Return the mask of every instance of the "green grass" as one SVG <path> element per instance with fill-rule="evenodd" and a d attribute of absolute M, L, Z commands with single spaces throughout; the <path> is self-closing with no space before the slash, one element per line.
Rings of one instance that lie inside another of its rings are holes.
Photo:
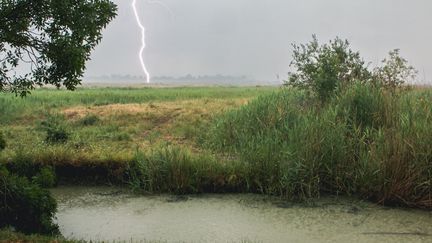
<path fill-rule="evenodd" d="M 80 106 L 99 106 L 111 104 L 145 103 L 167 101 L 172 101 L 198 99 L 216 99 L 247 98 L 256 97 L 257 95 L 270 92 L 276 88 L 269 87 L 181 87 L 179 88 L 82 88 L 75 91 L 70 91 L 50 89 L 39 89 L 32 92 L 32 94 L 24 98 L 16 97 L 11 94 L 2 94 L 0 97 L 0 122 L 3 124 L 15 123 L 20 120 L 25 119 L 25 120 L 39 118 L 43 113 L 65 107 Z"/>
<path fill-rule="evenodd" d="M 24 154 L 35 163 L 48 164 L 93 164 L 131 161 L 137 150 L 150 150 L 153 144 L 164 141 L 173 144 L 185 144 L 195 148 L 196 138 L 205 124 L 211 120 L 213 116 L 224 111 L 238 106 L 258 96 L 269 93 L 278 88 L 264 87 L 209 87 L 205 88 L 193 87 L 184 88 L 141 88 L 137 89 L 123 88 L 113 88 L 81 89 L 74 92 L 61 90 L 45 89 L 36 90 L 29 96 L 23 99 L 9 95 L 3 94 L 0 98 L 0 132 L 3 132 L 7 145 L 6 149 L 0 154 L 0 162 L 9 162 L 19 153 Z M 56 144 L 56 136 L 62 139 Z M 67 134 L 67 140 L 62 137 Z"/>
<path fill-rule="evenodd" d="M 10 94 L 1 94 L 0 99 L 0 132 L 3 132 L 7 145 L 6 149 L 0 154 L 0 162 L 10 162 L 16 156 L 18 151 L 28 154 L 35 163 L 50 164 L 93 164 L 118 162 L 123 163 L 132 159 L 137 149 L 147 150 L 151 148 L 152 144 L 162 141 L 168 141 L 175 144 L 194 143 L 195 134 L 200 132 L 199 128 L 215 114 L 237 106 L 243 101 L 252 99 L 261 94 L 269 93 L 276 88 L 260 87 L 186 87 L 182 88 L 109 88 L 79 89 L 75 92 L 51 89 L 38 89 L 25 98 L 16 97 Z M 41 123 L 51 116 L 62 117 L 60 125 L 67 132 L 69 140 L 62 144 L 47 144 L 47 138 L 46 129 L 41 129 Z M 92 124 L 85 121 L 90 117 L 97 121 Z"/>

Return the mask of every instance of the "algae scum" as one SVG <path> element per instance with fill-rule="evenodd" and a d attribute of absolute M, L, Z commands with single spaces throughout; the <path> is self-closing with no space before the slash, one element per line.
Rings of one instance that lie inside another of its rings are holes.
<path fill-rule="evenodd" d="M 432 242 L 432 213 L 417 210 L 386 208 L 350 199 L 326 198 L 307 205 L 288 203 L 275 198 L 249 194 L 211 194 L 187 196 L 157 195 L 147 196 L 134 194 L 122 188 L 104 187 L 59 187 L 51 191 L 59 203 L 57 221 L 63 235 L 68 238 L 98 241 L 140 241 L 144 240 L 170 242 Z"/>

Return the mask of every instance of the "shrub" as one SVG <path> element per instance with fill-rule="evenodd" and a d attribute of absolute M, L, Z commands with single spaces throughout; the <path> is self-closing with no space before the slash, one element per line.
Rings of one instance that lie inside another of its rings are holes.
<path fill-rule="evenodd" d="M 5 168 L 0 169 L 0 196 L 2 200 L 0 202 L 0 215 L 2 215 L 2 220 L 0 220 L 0 228 L 8 226 L 11 226 L 22 232 L 27 233 L 55 234 L 59 233 L 58 227 L 52 220 L 55 214 L 57 206 L 55 199 L 51 197 L 49 191 L 41 188 L 37 185 L 32 183 L 25 177 L 10 174 Z"/>
<path fill-rule="evenodd" d="M 374 69 L 374 80 L 387 89 L 394 91 L 399 87 L 406 83 L 406 81 L 415 79 L 417 72 L 413 66 L 409 65 L 407 60 L 400 56 L 400 52 L 398 48 L 394 50 L 389 52 L 389 57 L 382 61 L 383 66 Z"/>
<path fill-rule="evenodd" d="M 32 177 L 32 181 L 36 184 L 44 188 L 47 188 L 54 187 L 56 183 L 56 175 L 54 169 L 50 166 L 44 166 L 46 167 L 42 167 L 38 173 L 34 176 Z"/>
<path fill-rule="evenodd" d="M 40 125 L 41 129 L 46 132 L 46 137 L 45 141 L 49 143 L 66 143 L 69 138 L 69 133 L 64 122 L 64 117 L 60 115 L 55 115 L 49 114 L 46 119 L 47 120 L 42 121 Z"/>
<path fill-rule="evenodd" d="M 29 153 L 25 153 L 24 151 L 20 150 L 18 150 L 15 157 L 12 162 L 7 165 L 10 172 L 27 178 L 30 179 L 37 174 L 39 170 L 38 166 L 34 164 L 32 158 L 31 158 Z"/>
<path fill-rule="evenodd" d="M 99 117 L 93 114 L 88 114 L 82 118 L 79 122 L 80 125 L 85 126 L 92 126 L 96 124 L 100 121 Z"/>
<path fill-rule="evenodd" d="M 22 177 L 26 177 L 28 179 L 32 182 L 42 187 L 48 188 L 53 187 L 56 183 L 56 176 L 54 168 L 50 166 L 42 166 L 35 163 L 28 153 L 26 153 L 22 152 L 18 152 L 12 162 L 7 165 L 8 170 L 12 173 Z"/>
<path fill-rule="evenodd" d="M 289 66 L 296 68 L 295 72 L 290 72 L 286 84 L 292 86 L 297 87 L 311 91 L 322 101 L 328 100 L 334 93 L 338 89 L 342 89 L 357 81 L 367 81 L 371 75 L 365 66 L 365 62 L 361 58 L 359 52 L 355 52 L 350 49 L 350 45 L 348 41 L 337 38 L 327 44 L 320 45 L 315 35 L 310 43 L 298 45 L 293 44 L 293 60 Z"/>
<path fill-rule="evenodd" d="M 316 96 L 322 102 L 329 101 L 332 96 L 336 93 L 343 92 L 352 85 L 356 83 L 370 83 L 383 88 L 392 92 L 401 87 L 407 80 L 415 78 L 417 72 L 413 67 L 409 65 L 406 59 L 400 57 L 398 49 L 389 52 L 389 57 L 382 61 L 382 66 L 370 71 L 358 52 L 351 51 L 349 42 L 338 37 L 326 44 L 320 45 L 315 35 L 310 43 L 297 45 L 293 43 L 293 60 L 290 65 L 295 71 L 289 73 L 288 80 L 284 83 L 287 85 L 304 89 Z"/>

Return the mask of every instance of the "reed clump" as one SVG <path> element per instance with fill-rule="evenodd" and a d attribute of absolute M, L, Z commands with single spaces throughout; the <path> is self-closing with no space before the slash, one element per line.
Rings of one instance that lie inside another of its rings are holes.
<path fill-rule="evenodd" d="M 247 105 L 220 116 L 213 124 L 207 140 L 207 146 L 217 151 L 235 156 L 242 162 L 246 164 L 252 187 L 265 194 L 279 195 L 294 199 L 318 198 L 323 193 L 355 195 L 384 204 L 400 205 L 432 208 L 432 147 L 432 112 L 431 93 L 414 91 L 395 94 L 377 86 L 358 83 L 332 97 L 330 101 L 324 104 L 312 98 L 303 91 L 289 89 L 258 98 Z"/>
<path fill-rule="evenodd" d="M 188 149 L 183 147 L 167 145 L 160 145 L 150 151 L 144 152 L 138 152 L 136 156 L 128 165 L 126 172 L 126 176 L 128 183 L 133 189 L 150 193 L 154 193 L 167 192 L 179 194 L 214 192 L 242 192 L 247 191 L 244 174 L 244 168 L 241 164 L 232 161 L 228 162 L 217 160 L 215 156 L 208 152 L 194 153 Z"/>

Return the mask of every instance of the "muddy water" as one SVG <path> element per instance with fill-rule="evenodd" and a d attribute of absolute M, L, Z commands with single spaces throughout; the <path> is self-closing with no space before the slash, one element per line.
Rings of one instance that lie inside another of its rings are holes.
<path fill-rule="evenodd" d="M 320 200 L 308 205 L 302 205 L 287 203 L 277 199 L 254 195 L 204 195 L 179 197 L 167 195 L 155 196 L 137 196 L 123 189 L 96 187 L 92 188 L 74 187 L 60 187 L 52 191 L 59 204 L 57 221 L 64 236 L 68 238 L 101 241 L 119 241 L 138 242 L 146 240 L 168 242 L 432 242 L 432 212 L 402 209 L 390 209 L 363 202 L 346 199 L 329 198 Z"/>

